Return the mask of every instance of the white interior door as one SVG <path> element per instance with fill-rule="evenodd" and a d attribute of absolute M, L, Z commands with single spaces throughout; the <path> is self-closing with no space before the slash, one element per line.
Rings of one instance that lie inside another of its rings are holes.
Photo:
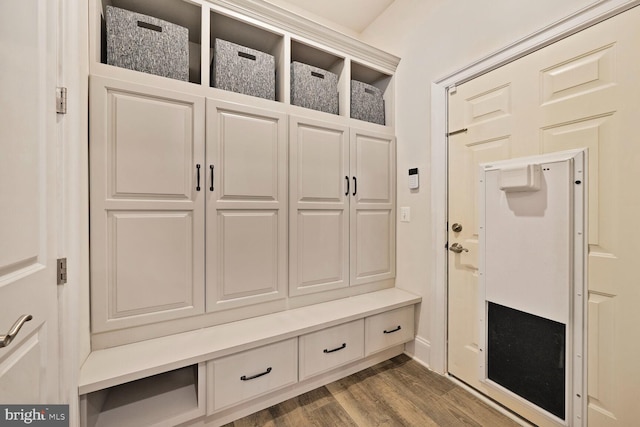
<path fill-rule="evenodd" d="M 26 322 L 9 345 L 0 348 L 0 400 L 3 404 L 58 403 L 57 383 L 58 378 L 56 258 L 56 152 L 57 148 L 55 98 L 56 72 L 56 28 L 58 5 L 56 0 L 5 0 L 0 3 L 0 94 L 0 196 L 2 200 L 0 207 L 0 333 L 5 335 L 22 315 L 30 315 L 32 319 Z"/>
<path fill-rule="evenodd" d="M 637 242 L 640 238 L 640 228 L 633 225 L 640 214 L 640 195 L 635 186 L 640 180 L 640 147 L 636 138 L 637 102 L 640 97 L 640 64 L 637 53 L 640 43 L 640 8 L 635 8 L 462 85 L 449 98 L 449 131 L 468 130 L 449 137 L 449 246 L 459 243 L 469 252 L 449 253 L 449 325 L 448 368 L 450 373 L 539 425 L 555 425 L 559 424 L 535 413 L 525 403 L 487 387 L 478 381 L 478 268 L 476 181 L 478 163 L 585 147 L 589 149 L 588 230 L 588 340 L 587 363 L 588 402 L 587 419 L 589 426 L 624 426 L 636 424 L 640 414 L 634 392 L 640 383 L 640 368 L 635 359 L 640 350 L 640 342 L 635 337 L 639 316 L 640 295 L 636 284 Z M 463 227 L 457 232 L 452 229 L 455 223 Z"/>

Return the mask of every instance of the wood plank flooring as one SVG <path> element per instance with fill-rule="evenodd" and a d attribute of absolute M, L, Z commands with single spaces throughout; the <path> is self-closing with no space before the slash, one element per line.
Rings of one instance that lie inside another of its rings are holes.
<path fill-rule="evenodd" d="M 428 370 L 404 354 L 355 374 L 228 424 L 224 427 L 304 427 L 309 426 L 332 427 L 417 426 L 473 426 L 510 427 L 519 425 L 481 401 L 449 380 Z"/>

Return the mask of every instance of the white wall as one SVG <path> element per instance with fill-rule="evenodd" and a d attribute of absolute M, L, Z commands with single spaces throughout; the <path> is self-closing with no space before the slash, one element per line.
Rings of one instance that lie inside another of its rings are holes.
<path fill-rule="evenodd" d="M 419 317 L 416 346 L 409 349 L 420 361 L 441 372 L 445 367 L 431 365 L 430 354 L 444 350 L 433 347 L 431 334 L 432 326 L 430 304 L 437 286 L 432 279 L 434 252 L 431 241 L 433 233 L 430 176 L 430 83 L 443 77 L 593 3 L 589 0 L 537 0 L 533 1 L 512 0 L 397 0 L 360 35 L 364 41 L 402 58 L 396 74 L 396 119 L 398 184 L 397 199 L 398 207 L 411 207 L 411 223 L 398 222 L 397 235 L 397 286 L 421 295 L 423 300 Z M 419 167 L 421 184 L 419 190 L 409 190 L 407 184 L 407 168 Z"/>

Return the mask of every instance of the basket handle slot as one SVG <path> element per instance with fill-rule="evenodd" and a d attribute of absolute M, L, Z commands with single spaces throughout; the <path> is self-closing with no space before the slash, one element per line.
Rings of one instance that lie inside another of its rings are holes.
<path fill-rule="evenodd" d="M 324 74 L 319 73 L 311 71 L 311 75 L 314 77 L 320 78 L 323 79 L 325 78 Z"/>
<path fill-rule="evenodd" d="M 366 88 L 365 87 L 364 91 L 369 94 L 374 95 L 375 93 L 372 89 Z"/>
<path fill-rule="evenodd" d="M 255 61 L 256 60 L 256 56 L 254 55 L 239 51 L 238 54 L 238 56 Z"/>
<path fill-rule="evenodd" d="M 162 27 L 149 23 L 141 21 L 137 21 L 137 23 L 138 27 L 139 27 L 151 30 L 158 32 L 162 32 Z"/>

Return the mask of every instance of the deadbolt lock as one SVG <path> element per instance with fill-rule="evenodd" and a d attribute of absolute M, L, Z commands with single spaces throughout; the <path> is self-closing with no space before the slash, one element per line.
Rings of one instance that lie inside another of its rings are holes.
<path fill-rule="evenodd" d="M 461 224 L 457 223 L 454 223 L 451 228 L 452 228 L 452 231 L 457 232 L 455 233 L 461 232 L 463 228 Z"/>

